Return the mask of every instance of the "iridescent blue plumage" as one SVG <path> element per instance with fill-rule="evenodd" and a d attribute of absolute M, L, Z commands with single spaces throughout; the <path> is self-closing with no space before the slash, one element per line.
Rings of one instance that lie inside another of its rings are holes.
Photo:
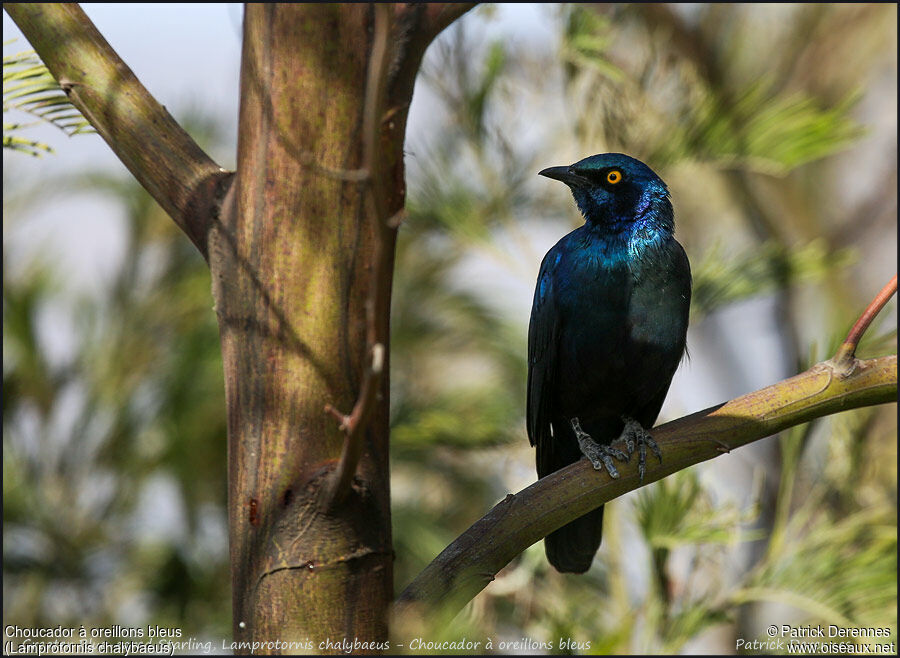
<path fill-rule="evenodd" d="M 644 163 L 622 154 L 611 153 L 592 156 L 570 166 L 545 169 L 540 174 L 567 183 L 586 222 L 563 238 L 545 256 L 539 273 L 529 330 L 529 365 L 527 425 L 530 442 L 537 447 L 537 471 L 541 478 L 587 455 L 597 469 L 604 468 L 617 478 L 613 458 L 627 459 L 636 446 L 640 453 L 642 474 L 646 448 L 656 449 L 646 429 L 655 421 L 685 347 L 691 288 L 690 267 L 685 253 L 673 236 L 674 218 L 666 184 Z M 561 572 L 586 572 L 601 541 L 602 507 L 553 532 L 544 541 L 549 561 Z M 621 436 L 629 447 L 627 455 L 608 446 Z"/>

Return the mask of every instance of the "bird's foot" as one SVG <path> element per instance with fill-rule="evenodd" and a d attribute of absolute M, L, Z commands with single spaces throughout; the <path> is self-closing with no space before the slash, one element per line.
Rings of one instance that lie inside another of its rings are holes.
<path fill-rule="evenodd" d="M 570 423 L 578 441 L 582 453 L 589 459 L 596 470 L 601 470 L 605 468 L 611 477 L 618 479 L 619 475 L 612 458 L 622 461 L 628 461 L 629 455 L 622 451 L 612 447 L 599 444 L 581 428 L 579 420 L 575 417 L 571 419 Z"/>
<path fill-rule="evenodd" d="M 648 446 L 653 452 L 662 464 L 662 458 L 661 451 L 649 432 L 637 421 L 628 417 L 623 417 L 625 426 L 619 438 L 625 443 L 629 458 L 637 448 L 639 455 L 638 465 L 640 481 L 643 482 L 645 471 L 646 456 Z"/>

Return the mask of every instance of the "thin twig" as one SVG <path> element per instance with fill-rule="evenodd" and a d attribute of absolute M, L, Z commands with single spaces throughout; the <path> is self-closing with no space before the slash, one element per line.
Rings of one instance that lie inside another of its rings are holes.
<path fill-rule="evenodd" d="M 394 218 L 388 218 L 384 196 L 383 151 L 381 147 L 381 135 L 386 111 L 387 81 L 391 59 L 390 39 L 392 28 L 393 10 L 389 4 L 374 4 L 375 28 L 369 65 L 363 119 L 363 167 L 359 170 L 367 173 L 366 203 L 376 222 L 373 277 L 366 302 L 367 354 L 369 361 L 364 371 L 358 397 L 351 413 L 346 417 L 329 405 L 326 411 L 338 418 L 345 436 L 341 457 L 326 486 L 324 499 L 326 507 L 330 509 L 341 503 L 347 495 L 363 450 L 365 430 L 376 404 L 385 364 L 387 337 L 381 335 L 385 323 L 381 321 L 389 311 L 391 251 L 389 245 L 392 234 L 396 229 Z"/>
<path fill-rule="evenodd" d="M 863 335 L 873 320 L 897 290 L 898 281 L 896 273 L 872 301 L 853 326 L 831 361 L 832 364 L 838 373 L 843 374 L 853 371 L 855 359 L 855 352 Z"/>

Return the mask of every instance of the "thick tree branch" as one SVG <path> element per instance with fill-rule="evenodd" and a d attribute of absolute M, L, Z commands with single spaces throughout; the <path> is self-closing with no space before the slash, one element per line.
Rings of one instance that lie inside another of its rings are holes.
<path fill-rule="evenodd" d="M 71 101 L 104 139 L 127 168 L 182 229 L 206 257 L 206 234 L 213 215 L 231 180 L 231 174 L 220 168 L 192 139 L 172 117 L 152 96 L 107 42 L 77 4 L 49 3 L 4 3 L 4 8 L 18 26 Z"/>
<path fill-rule="evenodd" d="M 510 494 L 444 550 L 401 594 L 394 609 L 399 622 L 437 607 L 448 615 L 456 612 L 494 579 L 494 575 L 516 556 L 549 533 L 602 504 L 687 467 L 722 455 L 733 449 L 797 425 L 839 411 L 897 401 L 897 356 L 892 355 L 858 362 L 851 375 L 843 377 L 828 363 L 819 363 L 802 374 L 731 401 L 654 428 L 653 435 L 664 456 L 661 466 L 650 458 L 644 483 L 639 482 L 636 459 L 619 467 L 619 479 L 595 471 L 585 458 L 544 478 L 515 495 Z"/>
<path fill-rule="evenodd" d="M 494 579 L 494 575 L 525 549 L 553 531 L 610 500 L 683 469 L 807 421 L 840 411 L 897 401 L 897 354 L 863 361 L 854 358 L 852 349 L 845 349 L 849 342 L 855 346 L 867 326 L 896 289 L 896 276 L 866 309 L 836 356 L 796 376 L 728 402 L 654 428 L 653 435 L 664 456 L 660 465 L 650 459 L 644 483 L 639 480 L 636 459 L 619 467 L 619 479 L 595 471 L 585 458 L 544 478 L 515 495 L 510 494 L 444 550 L 401 594 L 395 605 L 395 619 L 399 627 L 414 628 L 418 621 L 432 614 L 453 615 Z"/>

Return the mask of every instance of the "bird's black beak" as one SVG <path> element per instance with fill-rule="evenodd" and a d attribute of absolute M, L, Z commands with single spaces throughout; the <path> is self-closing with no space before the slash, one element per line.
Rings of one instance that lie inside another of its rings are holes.
<path fill-rule="evenodd" d="M 570 186 L 584 184 L 586 179 L 572 171 L 570 167 L 566 166 L 556 166 L 547 168 L 539 172 L 539 175 L 543 176 L 563 182 Z"/>

